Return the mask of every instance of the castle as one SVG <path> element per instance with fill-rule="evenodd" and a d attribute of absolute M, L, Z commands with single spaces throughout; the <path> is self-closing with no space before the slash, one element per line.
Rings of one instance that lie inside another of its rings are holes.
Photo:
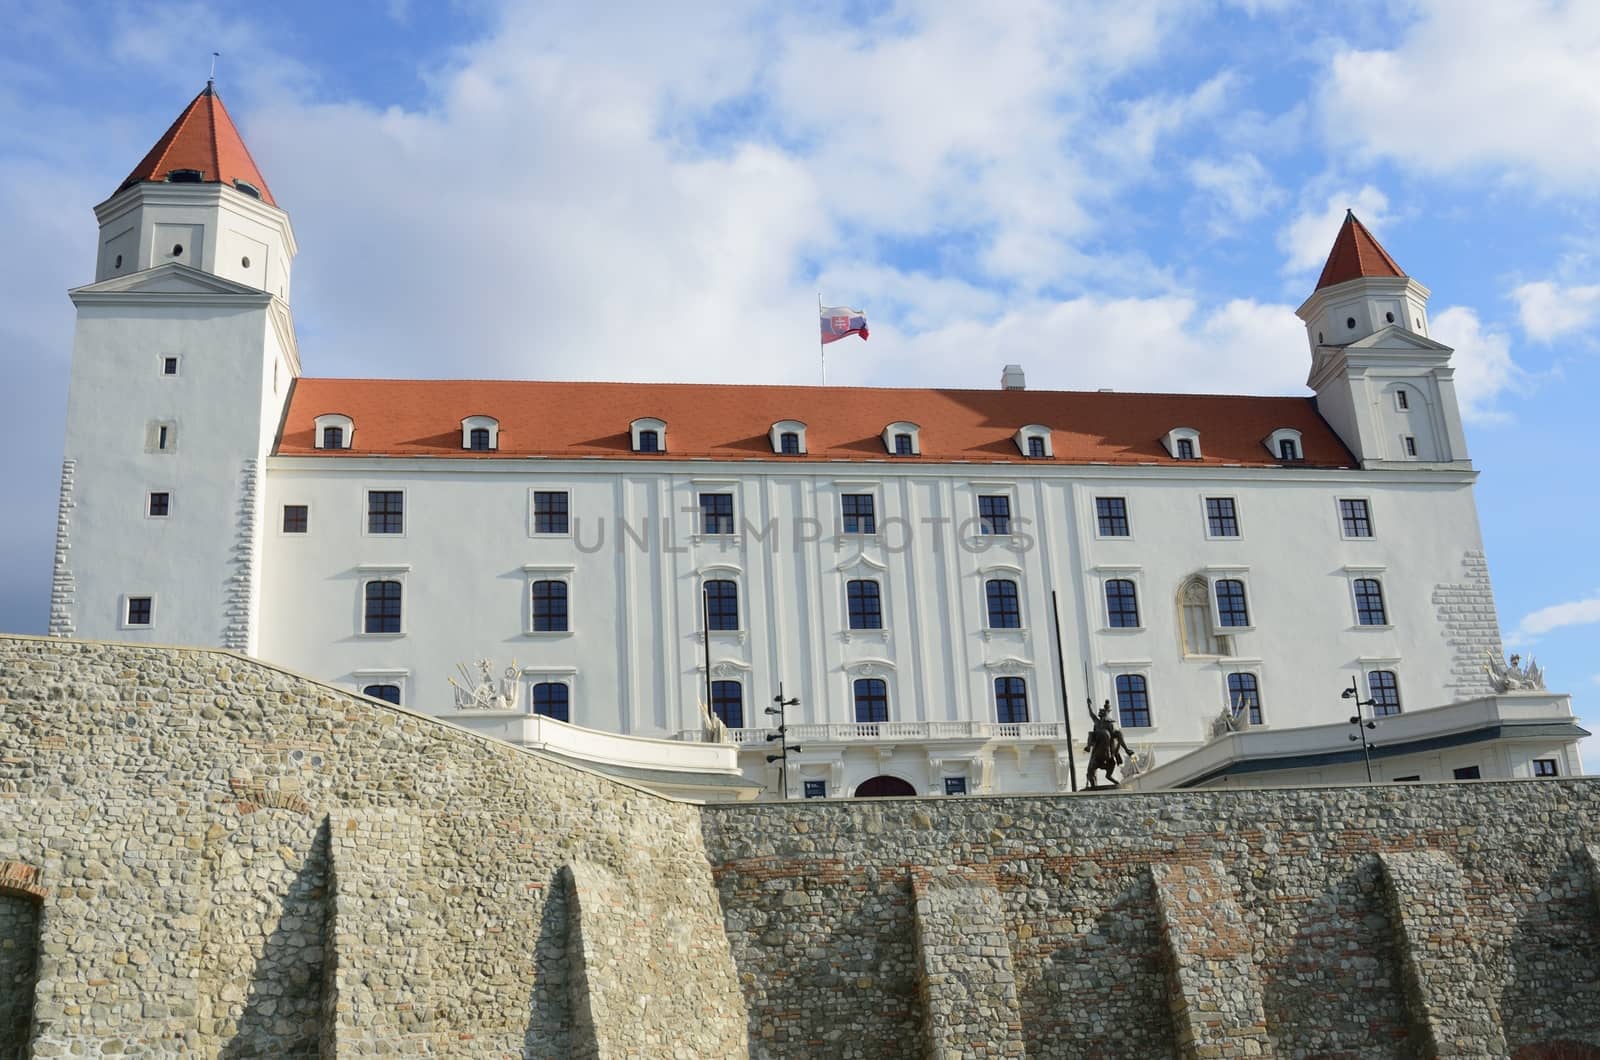
<path fill-rule="evenodd" d="M 96 212 L 101 232 L 93 282 L 70 292 L 77 312 L 50 622 L 53 636 L 228 648 L 373 697 L 518 739 L 514 715 L 647 741 L 641 768 L 694 760 L 710 709 L 725 727 L 745 795 L 1019 794 L 1068 790 L 1082 781 L 1086 703 L 1112 702 L 1149 788 L 1338 781 L 1561 776 L 1582 772 L 1570 702 L 1519 670 L 1506 677 L 1448 348 L 1428 337 L 1427 288 L 1407 275 L 1352 214 L 1343 222 L 1316 288 L 1303 304 L 1311 397 L 1036 392 L 1011 365 L 994 391 L 303 377 L 291 309 L 294 231 L 214 89 L 208 84 Z M 460 663 L 481 659 L 507 673 L 493 698 L 450 691 Z"/>

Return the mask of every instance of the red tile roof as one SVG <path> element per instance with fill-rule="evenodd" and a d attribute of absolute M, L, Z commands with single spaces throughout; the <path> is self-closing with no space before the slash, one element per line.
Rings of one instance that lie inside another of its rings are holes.
<path fill-rule="evenodd" d="M 232 185 L 235 180 L 243 180 L 258 189 L 264 202 L 276 205 L 268 187 L 227 111 L 210 82 L 184 110 L 119 187 L 118 192 L 136 183 L 165 181 L 172 170 L 189 169 L 201 171 L 203 183 L 220 183 Z"/>
<path fill-rule="evenodd" d="M 1262 443 L 1275 428 L 1300 430 L 1305 464 L 1354 467 L 1357 463 L 1308 398 L 1078 392 L 519 381 L 304 379 L 296 381 L 276 451 L 280 455 L 482 458 L 515 457 L 663 459 L 631 452 L 630 422 L 648 416 L 666 421 L 667 457 L 706 457 L 727 461 L 756 458 L 807 461 L 884 459 L 881 431 L 892 421 L 909 421 L 920 426 L 921 461 L 1024 461 L 1012 438 L 1019 427 L 1037 423 L 1051 428 L 1055 463 L 1171 463 L 1161 440 L 1175 426 L 1199 430 L 1204 463 L 1267 466 L 1280 462 Z M 493 416 L 500 424 L 499 448 L 494 454 L 462 450 L 461 419 L 475 415 Z M 316 450 L 314 418 L 331 413 L 348 415 L 355 426 L 350 450 Z M 806 456 L 776 457 L 768 440 L 771 424 L 786 418 L 806 423 Z"/>
<path fill-rule="evenodd" d="M 1337 235 L 1316 287 L 1318 290 L 1361 277 L 1390 277 L 1403 278 L 1406 274 L 1350 210 Z"/>

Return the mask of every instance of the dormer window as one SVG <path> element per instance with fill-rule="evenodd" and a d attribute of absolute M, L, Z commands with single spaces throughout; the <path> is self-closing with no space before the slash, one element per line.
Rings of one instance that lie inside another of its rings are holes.
<path fill-rule="evenodd" d="M 201 183 L 203 179 L 203 172 L 197 169 L 182 168 L 169 171 L 166 178 L 167 182 L 176 183 Z"/>
<path fill-rule="evenodd" d="M 646 417 L 633 420 L 630 426 L 631 448 L 634 453 L 662 453 L 667 451 L 666 422 L 659 419 Z"/>
<path fill-rule="evenodd" d="M 244 180 L 234 179 L 233 184 L 234 188 L 240 192 L 256 199 L 262 199 L 261 191 L 254 185 Z"/>
<path fill-rule="evenodd" d="M 1169 431 L 1162 441 L 1173 459 L 1184 460 L 1198 460 L 1202 458 L 1199 433 L 1196 429 L 1185 427 L 1178 427 Z"/>
<path fill-rule="evenodd" d="M 1049 459 L 1054 457 L 1051 429 L 1042 425 L 1032 424 L 1020 428 L 1012 438 L 1024 456 L 1033 459 Z"/>
<path fill-rule="evenodd" d="M 496 418 L 485 415 L 475 415 L 464 418 L 461 422 L 463 449 L 474 451 L 494 451 L 499 448 L 498 441 L 499 422 Z"/>
<path fill-rule="evenodd" d="M 769 430 L 769 438 L 774 452 L 783 455 L 803 455 L 807 452 L 805 432 L 807 427 L 803 422 L 792 420 L 783 420 L 773 424 Z"/>
<path fill-rule="evenodd" d="M 1303 459 L 1303 451 L 1300 431 L 1289 428 L 1279 428 L 1270 434 L 1263 443 L 1270 452 L 1282 462 L 1295 462 Z"/>
<path fill-rule="evenodd" d="M 349 449 L 353 441 L 353 420 L 344 414 L 325 414 L 315 418 L 314 429 L 315 449 Z"/>
<path fill-rule="evenodd" d="M 882 436 L 887 452 L 896 456 L 921 456 L 920 429 L 916 424 L 901 421 L 889 424 L 883 429 Z"/>

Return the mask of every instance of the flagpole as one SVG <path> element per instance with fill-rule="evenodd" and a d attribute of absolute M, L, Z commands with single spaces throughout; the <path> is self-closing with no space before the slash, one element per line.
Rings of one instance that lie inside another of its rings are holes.
<path fill-rule="evenodd" d="M 818 309 L 819 329 L 818 333 L 819 341 L 819 351 L 821 367 L 821 385 L 826 386 L 826 371 L 825 348 L 820 328 L 820 322 L 822 311 L 822 300 L 820 292 L 818 292 Z"/>

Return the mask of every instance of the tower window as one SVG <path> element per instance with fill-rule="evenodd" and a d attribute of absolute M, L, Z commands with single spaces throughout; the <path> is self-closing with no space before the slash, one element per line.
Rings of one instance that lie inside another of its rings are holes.
<path fill-rule="evenodd" d="M 532 588 L 532 608 L 533 628 L 534 632 L 565 632 L 569 630 L 568 604 L 568 587 L 565 582 L 557 580 L 534 581 Z"/>
<path fill-rule="evenodd" d="M 712 631 L 737 631 L 739 627 L 737 588 L 732 580 L 709 580 L 704 584 L 705 613 L 708 629 Z"/>
<path fill-rule="evenodd" d="M 178 257 L 182 255 L 184 251 L 183 244 L 174 244 L 171 252 L 171 256 Z"/>
<path fill-rule="evenodd" d="M 241 266 L 247 270 L 250 266 L 250 258 L 247 256 L 241 256 Z"/>
<path fill-rule="evenodd" d="M 163 491 L 149 493 L 148 501 L 148 515 L 152 517 L 165 517 L 169 514 L 170 502 L 170 493 Z"/>
<path fill-rule="evenodd" d="M 169 171 L 166 178 L 169 183 L 199 183 L 203 181 L 203 171 L 186 167 Z"/>
<path fill-rule="evenodd" d="M 1409 398 L 1408 393 L 1404 388 L 1396 390 L 1396 403 L 1398 410 L 1409 410 Z"/>
<path fill-rule="evenodd" d="M 241 180 L 235 179 L 233 183 L 235 189 L 245 194 L 257 199 L 261 199 L 262 195 L 259 189 L 251 183 Z"/>
<path fill-rule="evenodd" d="M 876 534 L 874 496 L 870 494 L 841 494 L 842 533 L 850 534 Z"/>
<path fill-rule="evenodd" d="M 1250 623 L 1246 601 L 1244 583 L 1238 579 L 1218 579 L 1215 584 L 1215 591 L 1217 607 L 1217 624 L 1221 627 L 1248 627 Z"/>
<path fill-rule="evenodd" d="M 1233 498 L 1225 497 L 1210 497 L 1205 500 L 1209 536 L 1215 537 L 1239 537 L 1239 528 L 1236 506 Z"/>
<path fill-rule="evenodd" d="M 1095 499 L 1099 534 L 1103 537 L 1127 537 L 1130 533 L 1125 497 L 1100 497 Z"/>
<path fill-rule="evenodd" d="M 1557 760 L 1553 759 L 1532 759 L 1533 775 L 1537 777 L 1554 777 L 1559 775 Z"/>
<path fill-rule="evenodd" d="M 373 534 L 399 534 L 404 532 L 404 491 L 381 491 L 373 490 L 368 492 L 368 533 Z"/>
<path fill-rule="evenodd" d="M 534 534 L 565 534 L 569 532 L 569 494 L 565 491 L 535 491 L 534 496 Z"/>
<path fill-rule="evenodd" d="M 570 689 L 567 684 L 560 682 L 541 682 L 532 687 L 532 709 L 534 714 L 563 722 L 570 722 Z"/>
<path fill-rule="evenodd" d="M 702 517 L 702 533 L 709 535 L 730 535 L 736 532 L 733 513 L 733 495 L 726 493 L 702 493 L 699 498 Z"/>
<path fill-rule="evenodd" d="M 395 634 L 401 632 L 401 621 L 402 587 L 400 581 L 377 580 L 366 583 L 365 591 L 364 633 Z"/>
<path fill-rule="evenodd" d="M 989 629 L 1021 629 L 1019 600 L 1017 582 L 1009 579 L 991 579 L 986 584 L 986 597 Z"/>
<path fill-rule="evenodd" d="M 158 440 L 157 449 L 164 450 L 168 449 L 169 435 L 169 427 L 165 425 L 161 425 L 158 431 Z"/>
<path fill-rule="evenodd" d="M 114 268 L 121 269 L 123 262 L 123 254 L 116 254 L 114 262 Z"/>
<path fill-rule="evenodd" d="M 168 356 L 163 358 L 162 370 L 164 375 L 169 376 L 175 376 L 178 374 L 179 362 L 179 358 L 175 356 Z"/>
<path fill-rule="evenodd" d="M 867 579 L 848 581 L 847 588 L 848 616 L 849 628 L 853 630 L 874 630 L 882 628 L 881 589 L 878 581 Z"/>
<path fill-rule="evenodd" d="M 1374 716 L 1387 716 L 1402 713 L 1396 675 L 1392 670 L 1375 670 L 1368 673 L 1369 698 L 1372 702 L 1372 708 Z"/>
<path fill-rule="evenodd" d="M 153 598 L 148 596 L 131 596 L 127 598 L 126 626 L 148 626 L 152 624 L 153 604 Z"/>
<path fill-rule="evenodd" d="M 1361 578 L 1355 580 L 1354 585 L 1358 624 L 1366 626 L 1382 626 L 1387 624 L 1387 619 L 1380 581 L 1374 578 Z"/>
<path fill-rule="evenodd" d="M 1352 499 L 1340 499 L 1339 504 L 1342 528 L 1345 538 L 1369 538 L 1373 536 L 1368 502 L 1364 499 L 1356 498 Z"/>
<path fill-rule="evenodd" d="M 1348 317 L 1347 320 L 1347 328 L 1353 330 L 1355 329 L 1356 325 L 1356 321 L 1354 317 Z"/>
<path fill-rule="evenodd" d="M 744 727 L 742 692 L 742 683 L 735 680 L 712 681 L 711 688 L 711 710 L 729 729 L 739 729 Z"/>
<path fill-rule="evenodd" d="M 308 529 L 308 505 L 283 505 L 282 532 L 288 534 L 305 534 Z"/>
<path fill-rule="evenodd" d="M 1387 323 L 1392 324 L 1395 322 L 1395 316 L 1393 312 L 1386 312 L 1385 316 Z"/>
<path fill-rule="evenodd" d="M 1105 592 L 1107 604 L 1108 624 L 1111 628 L 1138 628 L 1140 624 L 1135 585 L 1131 579 L 1110 579 L 1105 584 Z"/>
<path fill-rule="evenodd" d="M 1418 454 L 1415 436 L 1404 436 L 1404 442 L 1405 452 L 1408 457 L 1416 457 Z"/>
<path fill-rule="evenodd" d="M 1227 680 L 1231 710 L 1236 717 L 1247 710 L 1249 723 L 1258 726 L 1263 720 L 1260 700 L 1258 679 L 1254 673 L 1246 672 L 1229 673 Z"/>

